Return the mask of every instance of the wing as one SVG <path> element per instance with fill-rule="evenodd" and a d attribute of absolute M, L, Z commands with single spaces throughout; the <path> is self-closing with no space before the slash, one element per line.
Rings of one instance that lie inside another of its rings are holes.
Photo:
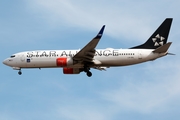
<path fill-rule="evenodd" d="M 96 37 L 95 37 L 83 48 L 73 57 L 73 60 L 77 61 L 78 63 L 81 62 L 87 63 L 88 62 L 94 62 L 98 64 L 100 64 L 100 62 L 96 60 L 93 60 L 95 53 L 95 48 L 97 45 L 103 34 L 103 33 L 105 26 L 104 24 L 103 26 L 99 32 Z"/>

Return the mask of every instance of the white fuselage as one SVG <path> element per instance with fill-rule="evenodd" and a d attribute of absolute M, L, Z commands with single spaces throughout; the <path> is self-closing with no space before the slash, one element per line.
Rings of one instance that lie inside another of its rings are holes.
<path fill-rule="evenodd" d="M 117 66 L 123 66 L 136 64 L 148 61 L 155 60 L 155 59 L 166 55 L 168 53 L 160 53 L 162 54 L 151 52 L 154 50 L 152 49 L 116 49 L 109 48 L 105 49 L 100 49 L 96 50 L 96 52 L 94 56 L 94 59 L 100 63 L 97 64 L 92 66 L 108 67 Z M 29 68 L 52 68 L 59 67 L 61 66 L 57 66 L 56 59 L 62 57 L 67 57 L 71 58 L 80 50 L 39 50 L 37 51 L 30 51 L 17 53 L 6 59 L 3 63 L 14 68 L 14 69 Z M 74 68 L 82 68 L 83 66 L 83 64 L 79 63 L 77 64 L 67 65 L 67 67 Z"/>

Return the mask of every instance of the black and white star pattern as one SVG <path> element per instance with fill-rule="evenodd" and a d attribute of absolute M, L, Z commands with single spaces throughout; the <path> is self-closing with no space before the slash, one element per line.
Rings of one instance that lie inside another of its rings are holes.
<path fill-rule="evenodd" d="M 154 46 L 161 46 L 159 45 L 163 46 L 165 38 L 161 36 L 158 34 L 154 37 L 156 38 L 152 38 L 153 43 L 154 41 Z"/>

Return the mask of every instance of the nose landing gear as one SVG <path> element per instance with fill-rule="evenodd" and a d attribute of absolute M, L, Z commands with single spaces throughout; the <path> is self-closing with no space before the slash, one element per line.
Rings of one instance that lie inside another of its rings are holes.
<path fill-rule="evenodd" d="M 20 76 L 22 74 L 21 70 L 19 70 L 18 73 Z"/>

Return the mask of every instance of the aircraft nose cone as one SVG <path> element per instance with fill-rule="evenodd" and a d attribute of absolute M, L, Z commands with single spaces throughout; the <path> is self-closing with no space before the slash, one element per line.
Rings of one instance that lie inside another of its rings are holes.
<path fill-rule="evenodd" d="M 3 62 L 3 64 L 7 65 L 8 63 L 7 64 L 7 60 L 6 58 Z"/>

